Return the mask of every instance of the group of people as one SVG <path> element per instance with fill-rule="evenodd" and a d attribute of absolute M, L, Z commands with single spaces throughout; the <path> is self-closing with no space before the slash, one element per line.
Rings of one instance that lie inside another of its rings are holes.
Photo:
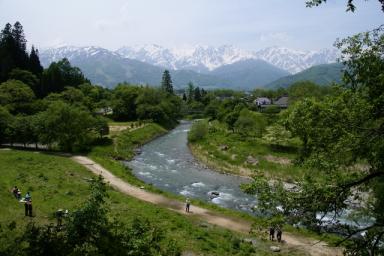
<path fill-rule="evenodd" d="M 282 240 L 282 230 L 280 226 L 274 227 L 276 226 L 271 226 L 269 229 L 269 239 L 272 241 L 274 241 L 275 237 L 275 232 L 276 234 L 276 238 L 278 242 L 281 242 Z"/>
<path fill-rule="evenodd" d="M 31 192 L 27 192 L 24 198 L 21 198 L 21 193 L 20 189 L 16 186 L 14 186 L 12 190 L 12 192 L 14 196 L 18 201 L 23 202 L 24 202 L 25 212 L 25 216 L 33 217 L 32 216 L 32 199 L 30 193 Z"/>

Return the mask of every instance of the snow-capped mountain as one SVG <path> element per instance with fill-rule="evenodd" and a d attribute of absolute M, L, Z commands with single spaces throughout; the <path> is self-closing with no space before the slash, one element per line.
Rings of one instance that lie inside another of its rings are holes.
<path fill-rule="evenodd" d="M 282 47 L 269 47 L 256 52 L 254 56 L 255 58 L 264 60 L 280 68 L 288 71 L 293 74 L 297 73 L 311 67 L 316 65 L 334 63 L 338 57 L 338 51 L 335 49 L 323 49 L 319 51 L 302 51 L 294 50 Z"/>
<path fill-rule="evenodd" d="M 200 46 L 185 48 L 170 49 L 157 45 L 144 45 L 146 46 L 124 47 L 120 48 L 116 52 L 128 58 L 134 59 L 160 66 L 176 70 L 180 70 L 184 69 L 197 71 L 202 73 L 211 71 L 219 67 L 237 62 L 243 60 L 254 58 L 252 53 L 226 45 L 218 47 L 206 46 Z"/>
<path fill-rule="evenodd" d="M 74 65 L 80 67 L 86 76 L 94 83 L 111 87 L 123 81 L 139 84 L 159 85 L 161 76 L 165 68 L 170 69 L 176 87 L 184 87 L 190 81 L 200 86 L 207 87 L 218 87 L 250 89 L 263 86 L 292 73 L 296 73 L 312 66 L 320 64 L 327 64 L 336 60 L 337 54 L 335 50 L 309 51 L 299 51 L 278 47 L 271 47 L 255 52 L 246 51 L 230 46 L 213 47 L 209 46 L 198 46 L 189 48 L 169 49 L 156 45 L 149 45 L 140 47 L 123 47 L 116 51 L 112 51 L 95 46 L 83 47 L 67 46 L 55 48 L 44 49 L 40 51 L 40 59 L 44 67 L 48 67 L 51 62 L 67 58 Z"/>
<path fill-rule="evenodd" d="M 47 67 L 50 63 L 54 61 L 58 61 L 64 58 L 71 60 L 78 58 L 84 58 L 97 55 L 100 56 L 108 56 L 112 55 L 121 57 L 119 54 L 100 47 L 92 46 L 83 47 L 73 46 L 61 46 L 63 47 L 42 49 L 40 52 L 40 60 L 43 66 Z"/>
<path fill-rule="evenodd" d="M 337 57 L 337 51 L 326 49 L 318 51 L 299 51 L 281 47 L 269 47 L 256 52 L 239 49 L 232 46 L 226 45 L 218 47 L 206 46 L 198 46 L 186 48 L 170 49 L 157 45 L 144 45 L 146 46 L 124 47 L 120 48 L 116 52 L 128 58 L 135 59 L 155 65 L 177 70 L 184 69 L 188 69 L 200 72 L 208 72 L 222 66 L 232 64 L 239 61 L 254 59 L 261 59 L 274 65 L 291 73 L 296 73 L 315 65 L 331 63 L 336 61 Z"/>

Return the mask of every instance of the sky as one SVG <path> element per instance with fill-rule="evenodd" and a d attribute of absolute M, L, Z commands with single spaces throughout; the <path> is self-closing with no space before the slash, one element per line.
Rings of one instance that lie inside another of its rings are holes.
<path fill-rule="evenodd" d="M 82 46 L 98 46 L 113 50 L 126 46 L 156 44 L 168 47 L 180 48 L 199 44 L 212 46 L 231 45 L 248 50 L 257 50 L 271 46 L 279 46 L 302 50 L 317 50 L 323 48 L 331 48 L 336 38 L 343 38 L 361 32 L 373 29 L 384 23 L 384 15 L 377 0 L 355 0 L 357 7 L 356 13 L 346 12 L 346 0 L 335 0 L 314 8 L 305 8 L 305 0 L 59 0 L 0 0 L 0 25 L 2 29 L 8 21 L 12 24 L 19 20 L 23 26 L 29 46 L 33 44 L 38 48 L 67 45 Z"/>

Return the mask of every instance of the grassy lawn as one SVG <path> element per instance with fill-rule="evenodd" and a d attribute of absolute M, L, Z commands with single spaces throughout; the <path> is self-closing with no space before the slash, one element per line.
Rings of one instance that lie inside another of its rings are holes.
<path fill-rule="evenodd" d="M 210 132 L 204 139 L 190 144 L 191 149 L 196 157 L 210 166 L 228 173 L 250 176 L 257 171 L 264 173 L 268 176 L 275 179 L 282 179 L 286 181 L 292 181 L 302 176 L 305 170 L 301 167 L 297 167 L 293 163 L 296 153 L 294 148 L 284 149 L 276 149 L 265 143 L 259 138 L 243 138 L 238 134 L 223 129 L 219 129 L 214 132 Z M 257 164 L 247 161 L 249 158 L 256 159 Z"/>
<path fill-rule="evenodd" d="M 41 224 L 55 223 L 54 212 L 59 208 L 67 209 L 71 212 L 82 205 L 89 193 L 89 179 L 94 178 L 89 171 L 65 157 L 47 154 L 13 150 L 0 150 L 0 173 L 2 177 L 0 181 L 0 192 L 3 207 L 0 213 L 0 227 L 8 232 L 17 232 L 31 221 Z M 130 223 L 135 217 L 145 218 L 164 230 L 166 238 L 174 238 L 184 251 L 191 251 L 201 255 L 270 255 L 269 248 L 270 242 L 260 240 L 256 249 L 248 244 L 238 242 L 242 239 L 242 235 L 209 225 L 202 225 L 200 220 L 191 218 L 127 196 L 110 189 L 108 204 L 111 210 L 110 217 L 114 217 L 126 223 Z M 10 191 L 15 184 L 22 190 L 23 197 L 28 190 L 32 194 L 35 218 L 24 217 L 24 206 L 15 199 Z M 284 249 L 283 255 L 304 255 L 290 249 Z M 9 231 L 7 227 L 14 221 L 16 228 Z"/>

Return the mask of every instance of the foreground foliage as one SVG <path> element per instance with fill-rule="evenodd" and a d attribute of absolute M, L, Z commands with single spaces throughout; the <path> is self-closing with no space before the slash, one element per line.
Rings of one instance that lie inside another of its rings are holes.
<path fill-rule="evenodd" d="M 298 163 L 308 166 L 311 170 L 304 179 L 299 182 L 296 189 L 287 190 L 282 184 L 271 185 L 262 175 L 256 177 L 253 184 L 246 186 L 246 192 L 259 194 L 260 208 L 272 215 L 284 215 L 289 222 L 303 224 L 319 230 L 323 227 L 327 227 L 335 229 L 345 237 L 340 243 L 351 239 L 355 242 L 346 244 L 346 253 L 350 255 L 379 255 L 384 253 L 384 214 L 383 210 L 384 198 L 384 80 L 383 72 L 384 68 L 384 27 L 373 31 L 360 34 L 337 42 L 337 46 L 342 50 L 344 63 L 348 68 L 345 73 L 344 79 L 345 83 L 343 88 L 339 88 L 339 94 L 327 97 L 323 100 L 307 99 L 298 103 L 289 111 L 286 121 L 287 128 L 295 135 L 301 138 L 303 145 Z M 346 207 L 353 207 L 355 225 L 344 225 L 337 222 Z M 319 212 L 321 217 L 315 217 Z"/>
<path fill-rule="evenodd" d="M 117 221 L 110 221 L 107 216 L 109 211 L 105 205 L 107 196 L 106 189 L 106 185 L 100 176 L 98 179 L 91 182 L 91 195 L 85 204 L 71 215 L 66 222 L 66 226 L 38 226 L 32 222 L 26 228 L 25 232 L 19 237 L 14 238 L 14 242 L 8 245 L 3 253 L 7 255 L 117 255 L 180 255 L 179 249 L 173 242 L 166 246 L 162 246 L 161 242 L 164 238 L 161 231 L 145 220 L 135 219 L 130 227 L 128 227 Z"/>

